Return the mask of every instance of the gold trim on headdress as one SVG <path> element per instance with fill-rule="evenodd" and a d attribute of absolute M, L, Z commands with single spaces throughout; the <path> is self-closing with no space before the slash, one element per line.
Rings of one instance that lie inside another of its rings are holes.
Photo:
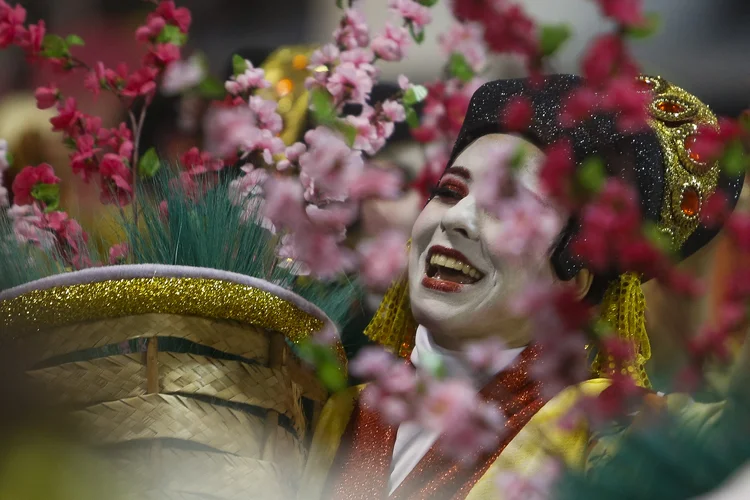
<path fill-rule="evenodd" d="M 640 76 L 638 80 L 654 95 L 647 109 L 651 117 L 648 122 L 658 137 L 664 158 L 664 195 L 659 226 L 660 231 L 669 237 L 674 249 L 679 249 L 699 226 L 701 209 L 704 201 L 716 191 L 720 169 L 718 162 L 708 163 L 691 150 L 692 143 L 700 126 L 718 127 L 718 120 L 708 107 L 693 95 L 657 76 Z M 641 277 L 634 273 L 625 273 L 608 286 L 601 308 L 601 316 L 615 331 L 618 336 L 633 345 L 635 355 L 633 360 L 620 370 L 631 376 L 637 384 L 643 387 L 651 387 L 644 366 L 651 354 L 649 341 L 645 326 L 645 301 L 641 287 Z M 592 368 L 595 374 L 605 376 L 611 373 L 616 367 L 614 359 L 601 353 L 596 356 Z"/>
<path fill-rule="evenodd" d="M 705 200 L 716 191 L 720 170 L 718 162 L 708 163 L 690 149 L 700 126 L 718 127 L 718 120 L 708 107 L 693 95 L 659 77 L 642 76 L 638 79 L 648 86 L 654 97 L 648 106 L 648 111 L 651 117 L 649 124 L 656 134 L 660 142 L 665 161 L 665 171 L 664 180 L 665 188 L 660 227 L 661 231 L 670 237 L 675 248 L 679 249 L 698 227 L 700 219 L 700 211 Z"/>
<path fill-rule="evenodd" d="M 290 145 L 299 140 L 305 126 L 308 107 L 308 93 L 305 87 L 305 79 L 310 76 L 310 72 L 307 68 L 309 64 L 309 58 L 318 46 L 286 46 L 278 49 L 271 54 L 261 66 L 265 72 L 265 76 L 271 87 L 257 92 L 261 97 L 274 100 L 278 103 L 277 113 L 283 118 L 284 127 L 280 136 L 286 145 Z"/>

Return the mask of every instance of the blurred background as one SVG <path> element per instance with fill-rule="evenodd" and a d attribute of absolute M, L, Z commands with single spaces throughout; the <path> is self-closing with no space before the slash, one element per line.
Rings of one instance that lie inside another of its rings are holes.
<path fill-rule="evenodd" d="M 661 13 L 662 27 L 658 35 L 635 45 L 635 51 L 645 69 L 677 82 L 702 98 L 720 114 L 735 114 L 749 104 L 750 67 L 747 63 L 745 49 L 750 41 L 750 3 L 745 0 L 682 0 L 675 2 L 644 0 L 645 10 Z M 191 46 L 200 48 L 209 58 L 212 69 L 218 76 L 232 53 L 241 47 L 271 48 L 277 45 L 327 41 L 338 20 L 339 13 L 334 0 L 183 0 L 176 3 L 190 8 L 193 14 Z M 133 55 L 125 53 L 132 45 L 132 30 L 143 18 L 144 4 L 143 0 L 27 0 L 22 2 L 32 20 L 42 17 L 47 20 L 49 30 L 63 34 L 75 31 L 87 41 L 87 52 L 99 54 L 107 60 L 132 59 Z M 590 0 L 519 0 L 538 21 L 570 23 L 575 35 L 557 57 L 555 71 L 574 72 L 582 49 L 593 35 L 608 28 L 598 16 L 595 3 Z M 416 82 L 436 77 L 443 62 L 436 43 L 436 36 L 448 28 L 450 21 L 447 2 L 443 1 L 433 8 L 434 18 L 423 45 L 414 49 L 404 64 L 383 64 L 383 75 L 390 79 L 403 72 Z M 5 93 L 14 89 L 27 88 L 32 77 L 17 51 L 5 51 L 0 54 L 0 92 Z M 387 15 L 384 0 L 362 0 L 361 6 L 374 27 L 382 25 Z M 518 66 L 507 60 L 499 60 L 493 65 L 496 76 L 508 76 L 518 73 Z"/>

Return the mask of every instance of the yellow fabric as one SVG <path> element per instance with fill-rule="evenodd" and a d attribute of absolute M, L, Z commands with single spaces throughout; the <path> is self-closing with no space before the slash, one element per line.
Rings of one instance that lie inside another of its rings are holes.
<path fill-rule="evenodd" d="M 510 471 L 526 476 L 534 474 L 544 462 L 544 458 L 550 455 L 561 457 L 567 464 L 578 467 L 583 466 L 589 436 L 587 428 L 582 426 L 573 430 L 562 429 L 558 424 L 581 398 L 595 396 L 609 386 L 610 381 L 606 379 L 592 379 L 576 386 L 569 387 L 546 404 L 515 437 L 468 495 L 467 500 L 499 499 L 495 484 L 496 475 L 502 471 Z M 353 409 L 355 401 L 364 386 L 360 385 L 334 395 L 325 406 L 314 434 L 310 452 L 298 495 L 298 500 L 322 500 L 323 488 Z"/>
<path fill-rule="evenodd" d="M 589 432 L 584 424 L 573 430 L 562 429 L 559 423 L 573 408 L 582 397 L 595 397 L 610 385 L 610 380 L 602 378 L 596 378 L 566 389 L 551 400 L 540 410 L 508 445 L 495 462 L 469 493 L 466 500 L 502 500 L 502 494 L 496 486 L 498 474 L 510 472 L 525 477 L 530 477 L 539 472 L 548 457 L 552 456 L 560 458 L 569 466 L 579 468 L 583 466 L 589 441 Z"/>
<path fill-rule="evenodd" d="M 360 385 L 348 388 L 333 395 L 324 406 L 314 432 L 309 454 L 302 477 L 298 494 L 298 500 L 310 500 L 321 499 L 328 474 L 354 408 L 355 402 L 365 385 Z"/>

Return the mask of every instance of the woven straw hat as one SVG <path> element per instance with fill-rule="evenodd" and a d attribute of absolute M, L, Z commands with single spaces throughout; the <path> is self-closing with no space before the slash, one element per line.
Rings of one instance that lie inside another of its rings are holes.
<path fill-rule="evenodd" d="M 82 434 L 107 457 L 120 484 L 131 498 L 244 498 L 294 498 L 312 429 L 327 394 L 310 370 L 297 359 L 290 347 L 315 333 L 335 334 L 335 327 L 320 309 L 289 291 L 262 280 L 210 269 L 156 265 L 134 265 L 96 268 L 46 278 L 0 293 L 0 327 L 29 360 L 27 375 L 51 388 L 60 407 L 65 407 Z"/>

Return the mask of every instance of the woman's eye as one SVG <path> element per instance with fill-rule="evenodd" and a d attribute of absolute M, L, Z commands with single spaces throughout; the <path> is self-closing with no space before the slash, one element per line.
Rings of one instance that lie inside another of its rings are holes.
<path fill-rule="evenodd" d="M 467 194 L 467 187 L 461 183 L 450 180 L 441 182 L 433 191 L 432 195 L 439 198 L 441 201 L 456 202 L 464 198 Z"/>

